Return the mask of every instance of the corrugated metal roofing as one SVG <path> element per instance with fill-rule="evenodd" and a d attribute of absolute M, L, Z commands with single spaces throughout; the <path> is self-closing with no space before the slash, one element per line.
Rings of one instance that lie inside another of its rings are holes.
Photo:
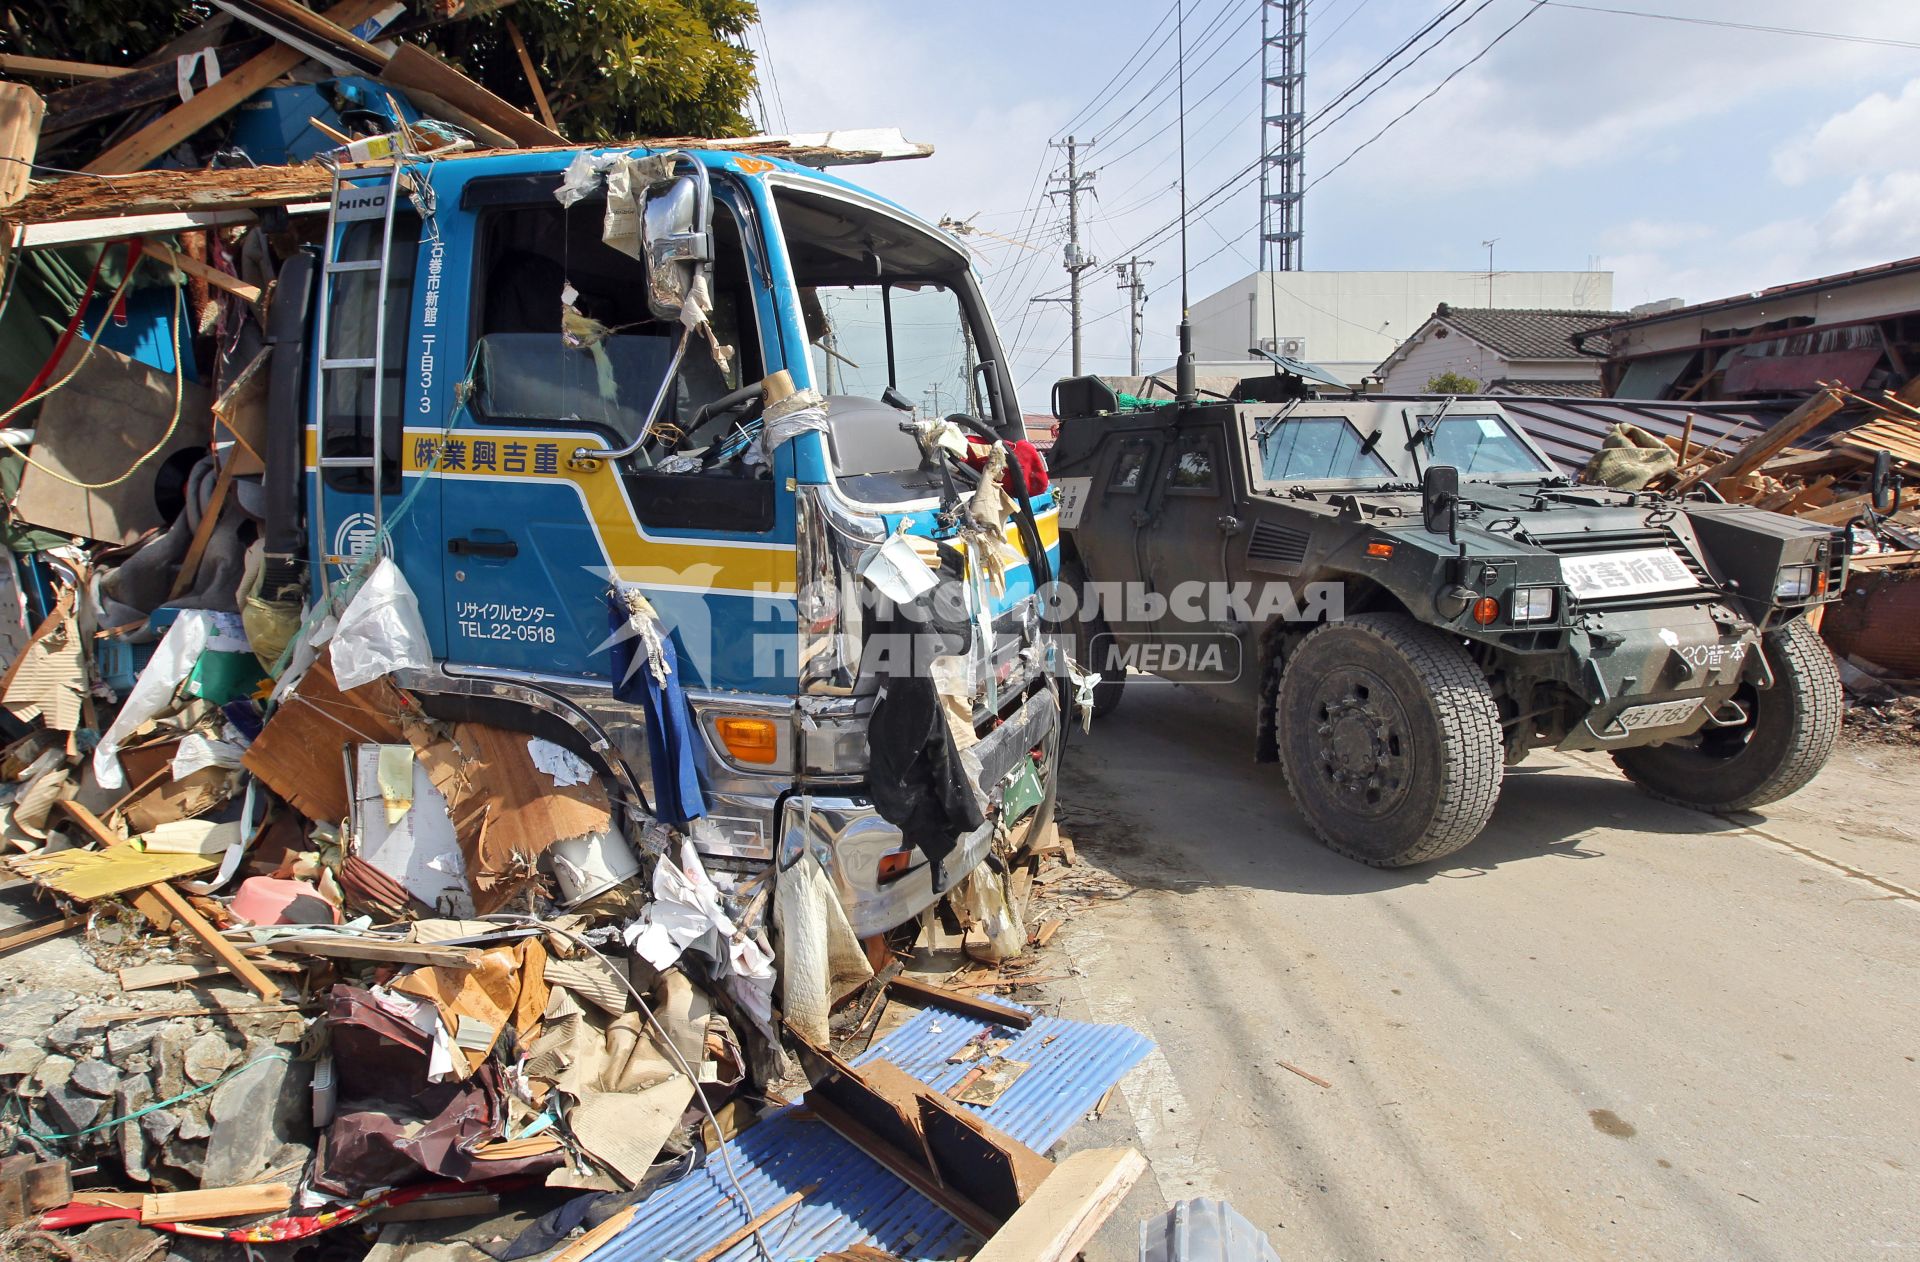
<path fill-rule="evenodd" d="M 790 1109 L 752 1126 L 724 1146 L 755 1210 L 762 1212 L 810 1183 L 819 1188 L 760 1233 L 779 1261 L 806 1258 L 865 1242 L 911 1260 L 952 1257 L 970 1237 L 967 1229 L 817 1120 L 798 1120 Z M 1128 1027 L 1098 1025 L 1038 1015 L 1026 1031 L 1002 1031 L 1015 1036 L 1004 1056 L 1032 1065 L 992 1105 L 974 1110 L 984 1120 L 1040 1152 L 1052 1146 L 1154 1047 L 1149 1039 Z M 705 1167 L 649 1197 L 628 1229 L 593 1254 L 594 1262 L 685 1262 L 748 1222 L 722 1157 L 716 1153 Z M 856 1059 L 856 1065 L 883 1058 L 940 1090 L 952 1087 L 970 1067 L 946 1061 L 969 1040 L 992 1026 L 953 1013 L 931 1009 L 920 1013 Z M 724 1262 L 758 1262 L 760 1251 L 750 1238 L 721 1256 Z"/>

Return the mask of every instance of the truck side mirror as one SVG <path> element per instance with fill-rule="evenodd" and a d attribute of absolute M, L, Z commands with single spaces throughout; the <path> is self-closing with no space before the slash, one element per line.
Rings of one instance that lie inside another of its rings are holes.
<path fill-rule="evenodd" d="M 1449 465 L 1430 465 L 1425 471 L 1422 483 L 1422 509 L 1424 528 L 1429 532 L 1444 535 L 1452 542 L 1457 536 L 1457 512 L 1459 500 L 1459 476 L 1457 467 Z"/>
<path fill-rule="evenodd" d="M 680 154 L 673 154 L 675 175 L 648 186 L 641 218 L 641 234 L 648 271 L 648 298 L 651 311 L 659 319 L 677 322 L 699 286 L 707 291 L 702 306 L 710 302 L 710 283 L 700 286 L 701 279 L 710 277 L 713 256 L 711 232 L 712 202 L 708 172 L 699 162 Z"/>

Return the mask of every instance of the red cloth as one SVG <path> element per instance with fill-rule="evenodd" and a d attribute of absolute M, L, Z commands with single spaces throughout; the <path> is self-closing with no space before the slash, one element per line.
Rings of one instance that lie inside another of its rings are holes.
<path fill-rule="evenodd" d="M 1050 480 L 1043 455 L 1030 441 L 1023 439 L 1009 444 L 1012 456 L 1019 464 L 1025 476 L 1026 488 L 1029 496 L 1037 496 L 1048 488 Z M 969 453 L 965 463 L 976 469 L 984 469 L 991 451 L 991 446 L 985 440 L 968 435 Z M 1002 485 L 1011 488 L 1006 475 L 1002 474 Z"/>

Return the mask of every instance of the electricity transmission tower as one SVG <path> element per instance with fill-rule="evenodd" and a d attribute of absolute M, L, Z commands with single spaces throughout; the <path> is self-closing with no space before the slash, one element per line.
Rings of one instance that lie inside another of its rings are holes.
<path fill-rule="evenodd" d="M 1302 218 L 1304 186 L 1305 26 L 1306 0 L 1264 0 L 1262 7 L 1262 48 L 1260 196 L 1260 244 L 1259 265 L 1261 272 L 1299 270 L 1302 265 Z"/>

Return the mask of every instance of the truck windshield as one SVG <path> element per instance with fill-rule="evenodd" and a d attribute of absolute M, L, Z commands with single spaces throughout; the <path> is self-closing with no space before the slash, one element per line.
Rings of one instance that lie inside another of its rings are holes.
<path fill-rule="evenodd" d="M 1426 444 L 1429 463 L 1455 466 L 1463 477 L 1505 474 L 1544 474 L 1553 472 L 1514 431 L 1506 419 L 1488 415 L 1449 415 L 1441 420 Z"/>
<path fill-rule="evenodd" d="M 827 394 L 855 395 L 878 400 L 890 384 L 913 405 L 915 416 L 934 417 L 957 411 L 982 414 L 977 389 L 969 380 L 976 359 L 962 304 L 954 290 L 936 282 L 830 286 L 815 288 L 819 323 L 808 331 L 816 334 L 811 350 L 815 377 Z"/>
<path fill-rule="evenodd" d="M 1389 466 L 1378 455 L 1363 449 L 1364 439 L 1344 416 L 1289 417 L 1260 436 L 1261 470 L 1266 481 L 1283 482 L 1348 479 L 1387 479 L 1392 475 Z"/>

